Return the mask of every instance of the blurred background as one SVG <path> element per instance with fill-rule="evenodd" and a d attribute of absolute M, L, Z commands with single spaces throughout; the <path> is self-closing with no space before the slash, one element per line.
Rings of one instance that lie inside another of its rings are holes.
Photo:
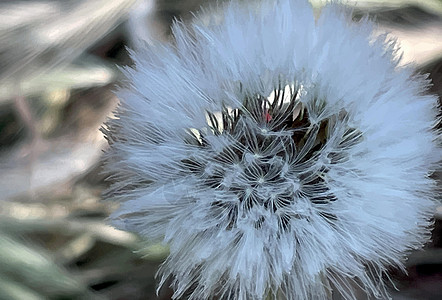
<path fill-rule="evenodd" d="M 132 64 L 126 50 L 157 40 L 168 42 L 170 38 L 170 26 L 175 18 L 190 21 L 197 10 L 218 1 L 202 0 L 1 0 L 0 5 L 0 300 L 57 299 L 155 299 L 156 282 L 154 278 L 157 267 L 167 255 L 167 248 L 157 244 L 152 244 L 133 234 L 116 230 L 107 225 L 106 218 L 116 205 L 102 200 L 101 194 L 107 185 L 100 171 L 102 150 L 106 148 L 106 142 L 99 130 L 100 126 L 112 113 L 118 102 L 113 93 L 121 76 L 118 67 Z M 382 0 L 358 1 L 346 0 L 352 8 L 355 20 L 367 14 L 379 24 L 378 33 L 386 33 L 398 39 L 403 49 L 403 64 L 413 63 L 419 72 L 428 73 L 434 84 L 430 91 L 442 97 L 442 0 Z M 392 280 L 400 292 L 393 290 L 393 299 L 442 299 L 442 205 L 435 212 L 435 225 L 432 242 L 422 251 L 412 253 L 407 263 L 408 276 L 392 269 Z M 170 299 L 172 292 L 163 288 L 157 299 Z M 315 9 L 320 15 L 321 1 L 312 0 Z"/>

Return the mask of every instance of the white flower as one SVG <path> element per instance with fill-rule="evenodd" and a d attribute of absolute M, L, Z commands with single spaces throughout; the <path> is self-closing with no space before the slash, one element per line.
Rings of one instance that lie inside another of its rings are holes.
<path fill-rule="evenodd" d="M 437 135 L 432 129 L 436 119 L 436 97 L 425 95 L 427 81 L 407 67 L 398 67 L 393 42 L 371 39 L 372 24 L 364 21 L 354 25 L 336 4 L 325 7 L 316 22 L 311 7 L 305 0 L 263 1 L 258 7 L 229 3 L 221 18 L 196 22 L 189 28 L 177 23 L 174 27 L 175 46 L 165 45 L 154 46 L 133 54 L 135 67 L 126 70 L 127 87 L 120 90 L 121 105 L 116 118 L 108 123 L 105 131 L 110 143 L 106 167 L 114 183 L 107 193 L 122 204 L 112 217 L 116 227 L 137 232 L 153 240 L 161 240 L 170 245 L 170 254 L 160 270 L 162 284 L 171 278 L 175 298 L 204 299 L 263 299 L 267 297 L 286 299 L 326 299 L 334 288 L 347 299 L 355 298 L 350 286 L 353 281 L 374 297 L 388 297 L 381 279 L 389 265 L 403 267 L 402 260 L 409 250 L 419 248 L 428 240 L 430 220 L 434 207 L 434 183 L 429 177 L 439 161 L 441 152 L 435 141 Z"/>

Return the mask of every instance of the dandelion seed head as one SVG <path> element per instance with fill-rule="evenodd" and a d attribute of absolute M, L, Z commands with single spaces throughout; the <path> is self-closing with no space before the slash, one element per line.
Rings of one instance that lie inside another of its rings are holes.
<path fill-rule="evenodd" d="M 109 121 L 104 131 L 110 143 L 106 167 L 114 182 L 108 191 L 109 198 L 121 201 L 121 206 L 112 216 L 115 226 L 170 244 L 170 254 L 160 269 L 161 285 L 169 281 L 174 289 L 174 299 L 264 299 L 268 296 L 286 299 L 326 299 L 333 288 L 347 299 L 354 299 L 350 283 L 355 282 L 369 294 L 385 299 L 387 293 L 381 278 L 390 264 L 401 268 L 404 256 L 410 249 L 419 249 L 428 238 L 428 227 L 434 204 L 434 183 L 428 176 L 436 167 L 440 159 L 440 150 L 434 141 L 437 135 L 432 129 L 436 119 L 436 97 L 425 95 L 427 82 L 408 68 L 397 66 L 394 44 L 384 40 L 371 38 L 372 25 L 367 20 L 356 24 L 335 4 L 325 7 L 316 23 L 309 3 L 302 0 L 263 1 L 257 6 L 239 4 L 234 1 L 226 5 L 221 19 L 215 18 L 211 21 L 195 21 L 190 27 L 177 23 L 173 29 L 175 41 L 173 46 L 157 45 L 133 53 L 134 67 L 126 70 L 127 86 L 119 91 L 121 104 L 115 119 Z"/>

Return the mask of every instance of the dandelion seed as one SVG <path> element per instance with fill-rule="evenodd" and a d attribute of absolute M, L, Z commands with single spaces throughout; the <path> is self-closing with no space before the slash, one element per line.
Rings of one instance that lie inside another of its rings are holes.
<path fill-rule="evenodd" d="M 372 26 L 367 20 L 354 25 L 336 4 L 325 7 L 316 23 L 308 1 L 296 0 L 262 1 L 258 8 L 231 2 L 225 8 L 222 19 L 207 23 L 196 21 L 188 27 L 178 23 L 174 27 L 175 46 L 155 46 L 132 53 L 136 67 L 126 70 L 127 86 L 119 92 L 121 103 L 116 119 L 110 120 L 104 131 L 110 143 L 106 167 L 114 183 L 108 191 L 109 198 L 121 201 L 121 206 L 112 216 L 115 226 L 170 244 L 170 255 L 160 269 L 161 285 L 170 280 L 175 292 L 173 298 L 206 299 L 325 299 L 330 296 L 332 288 L 347 299 L 355 299 L 351 286 L 353 281 L 378 299 L 389 296 L 381 279 L 389 265 L 403 268 L 402 261 L 409 250 L 420 248 L 428 239 L 430 220 L 434 207 L 434 182 L 428 177 L 440 161 L 440 150 L 435 141 L 436 97 L 424 95 L 428 82 L 408 68 L 398 68 L 393 44 L 382 40 L 370 40 Z"/>

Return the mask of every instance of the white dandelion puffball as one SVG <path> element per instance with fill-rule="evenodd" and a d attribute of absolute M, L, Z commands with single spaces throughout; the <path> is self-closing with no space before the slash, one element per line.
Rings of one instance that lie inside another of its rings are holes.
<path fill-rule="evenodd" d="M 355 23 L 336 3 L 326 6 L 316 21 L 309 2 L 301 0 L 278 0 L 249 5 L 232 2 L 226 4 L 222 14 L 210 19 L 196 19 L 192 25 L 174 24 L 174 44 L 150 46 L 133 52 L 134 66 L 125 70 L 127 81 L 118 93 L 121 103 L 115 118 L 106 123 L 104 131 L 111 145 L 106 156 L 106 169 L 113 183 L 107 192 L 108 198 L 122 202 L 120 208 L 110 217 L 116 227 L 141 234 L 152 241 L 161 241 L 170 245 L 170 254 L 160 269 L 161 284 L 172 284 L 175 299 L 325 299 L 339 292 L 346 300 L 355 298 L 351 285 L 357 285 L 373 297 L 388 298 L 382 279 L 390 265 L 401 268 L 405 256 L 410 250 L 420 248 L 428 240 L 434 207 L 435 183 L 429 177 L 438 165 L 441 153 L 434 128 L 437 118 L 436 97 L 425 95 L 428 81 L 408 67 L 399 67 L 394 42 L 372 38 L 373 25 L 365 20 Z"/>

